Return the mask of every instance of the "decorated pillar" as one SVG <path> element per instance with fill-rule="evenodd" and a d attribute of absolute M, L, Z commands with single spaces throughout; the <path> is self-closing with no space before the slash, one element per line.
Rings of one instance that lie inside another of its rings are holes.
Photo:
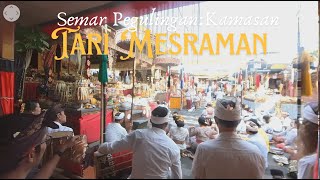
<path fill-rule="evenodd" d="M 11 22 L 6 21 L 3 17 L 4 16 L 0 16 L 0 28 L 1 26 L 0 35 L 0 106 L 2 110 L 4 115 L 6 114 L 10 114 L 14 113 L 14 58 L 14 40 L 15 24 Z"/>

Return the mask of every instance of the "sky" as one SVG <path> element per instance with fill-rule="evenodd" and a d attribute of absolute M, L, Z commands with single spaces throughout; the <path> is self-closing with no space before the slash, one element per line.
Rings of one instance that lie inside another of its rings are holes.
<path fill-rule="evenodd" d="M 318 50 L 319 42 L 318 6 L 318 1 L 309 1 L 305 2 L 299 1 L 272 1 L 267 2 L 263 1 L 255 2 L 250 1 L 232 2 L 228 1 L 224 2 L 220 1 L 209 1 L 200 3 L 200 16 L 205 17 L 210 12 L 215 12 L 217 18 L 227 16 L 232 17 L 239 16 L 246 17 L 250 16 L 263 18 L 267 16 L 279 18 L 278 25 L 266 26 L 216 26 L 190 26 L 186 28 L 185 26 L 177 26 L 177 33 L 189 32 L 198 34 L 201 39 L 203 33 L 209 33 L 213 40 L 216 33 L 220 32 L 226 35 L 233 32 L 236 36 L 241 33 L 246 33 L 248 37 L 255 33 L 260 34 L 267 33 L 267 51 L 275 54 L 261 55 L 263 54 L 247 56 L 243 53 L 237 56 L 228 55 L 229 50 L 224 51 L 218 56 L 206 54 L 199 56 L 191 55 L 187 56 L 178 56 L 186 66 L 193 68 L 195 64 L 200 67 L 213 66 L 217 69 L 227 69 L 237 69 L 246 62 L 251 59 L 264 59 L 269 63 L 290 63 L 297 56 L 298 28 L 298 15 L 299 8 L 301 45 L 308 51 Z M 178 9 L 170 10 L 167 12 L 159 12 L 160 14 L 168 16 L 172 13 L 177 16 L 179 10 L 182 16 L 198 16 L 198 9 L 197 4 Z M 150 27 L 159 32 L 166 32 L 164 27 Z M 235 39 L 235 42 L 239 41 Z"/>

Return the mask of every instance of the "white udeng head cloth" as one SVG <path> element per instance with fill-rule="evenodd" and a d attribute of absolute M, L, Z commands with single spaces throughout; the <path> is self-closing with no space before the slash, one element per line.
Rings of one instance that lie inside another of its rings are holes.
<path fill-rule="evenodd" d="M 241 120 L 241 112 L 240 105 L 238 100 L 236 100 L 236 103 L 235 108 L 231 109 L 228 109 L 223 106 L 220 101 L 219 99 L 216 103 L 216 105 L 214 113 L 216 117 L 222 120 L 229 121 L 236 121 Z"/>
<path fill-rule="evenodd" d="M 318 121 L 318 115 L 315 114 L 315 113 L 309 105 L 308 105 L 304 108 L 303 113 L 304 120 L 306 120 L 318 125 L 319 124 Z"/>
<path fill-rule="evenodd" d="M 163 124 L 167 122 L 169 122 L 169 113 L 164 117 L 159 117 L 151 115 L 151 122 L 155 124 Z"/>
<path fill-rule="evenodd" d="M 115 115 L 115 119 L 118 120 L 120 120 L 124 118 L 125 116 L 125 114 L 123 112 L 121 113 L 117 116 L 118 115 Z"/>

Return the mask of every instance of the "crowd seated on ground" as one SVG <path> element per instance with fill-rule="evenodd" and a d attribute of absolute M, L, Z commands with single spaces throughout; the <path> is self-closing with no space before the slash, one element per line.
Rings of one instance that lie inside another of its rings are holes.
<path fill-rule="evenodd" d="M 152 128 L 145 130 L 139 130 L 127 133 L 125 129 L 117 128 L 124 119 L 124 113 L 115 114 L 114 122 L 108 125 L 110 132 L 123 132 L 114 136 L 107 134 L 107 142 L 101 145 L 98 152 L 102 154 L 131 151 L 133 152 L 132 162 L 133 168 L 131 178 L 182 178 L 180 157 L 190 145 L 194 153 L 193 174 L 197 178 L 221 177 L 222 179 L 233 175 L 224 175 L 219 172 L 210 172 L 211 165 L 213 165 L 209 158 L 225 158 L 223 163 L 238 167 L 238 163 L 228 159 L 236 154 L 231 154 L 232 148 L 242 148 L 240 153 L 235 156 L 242 158 L 244 163 L 253 163 L 256 169 L 255 173 L 237 170 L 236 174 L 240 177 L 250 177 L 261 178 L 263 172 L 268 166 L 269 141 L 274 142 L 275 146 L 290 154 L 292 159 L 299 159 L 299 178 L 310 178 L 314 167 L 316 156 L 317 138 L 318 107 L 313 104 L 306 106 L 304 110 L 304 120 L 298 133 L 297 126 L 298 121 L 291 120 L 288 113 L 282 113 L 281 117 L 266 115 L 258 118 L 249 107 L 245 108 L 245 115 L 240 115 L 241 110 L 232 102 L 223 98 L 218 100 L 217 109 L 209 105 L 205 111 L 206 115 L 198 118 L 199 127 L 185 128 L 184 117 L 176 112 L 172 113 L 174 125 L 170 126 L 169 109 L 164 103 L 159 105 L 152 113 L 151 121 Z M 24 178 L 28 177 L 39 178 L 49 178 L 58 162 L 61 154 L 57 154 L 34 174 L 32 169 L 37 168 L 46 148 L 47 132 L 66 131 L 72 129 L 61 125 L 67 121 L 63 108 L 59 105 L 54 106 L 47 111 L 42 113 L 38 102 L 26 102 L 24 114 L 9 116 L 5 119 L 12 118 L 12 122 L 5 121 L 7 126 L 0 127 L 10 127 L 10 131 L 2 128 L 1 132 L 0 165 L 0 178 Z M 71 139 L 60 148 L 62 152 L 75 144 L 75 139 Z M 155 157 L 160 164 L 152 164 L 155 162 L 147 162 L 151 157 Z M 18 125 L 17 117 L 26 120 Z M 144 166 L 140 166 L 140 159 L 145 159 Z M 230 148 L 230 141 L 234 141 L 235 147 Z M 208 120 L 207 115 L 211 115 L 214 122 Z M 246 138 L 238 138 L 237 134 L 243 134 Z M 252 155 L 245 155 L 246 151 L 251 151 Z M 222 150 L 231 149 L 223 154 Z M 211 173 L 204 173 L 203 169 L 207 170 Z M 142 151 L 149 148 L 150 152 Z M 156 169 L 158 173 L 151 173 Z M 169 166 L 170 172 L 166 170 Z M 221 157 L 217 157 L 220 152 Z M 208 166 L 203 167 L 203 163 Z M 290 126 L 287 125 L 290 120 Z M 111 128 L 113 123 L 115 127 Z"/>

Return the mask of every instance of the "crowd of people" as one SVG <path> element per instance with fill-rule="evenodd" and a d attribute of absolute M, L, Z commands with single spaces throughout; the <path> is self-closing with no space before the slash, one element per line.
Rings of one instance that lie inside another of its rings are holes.
<path fill-rule="evenodd" d="M 265 171 L 268 166 L 268 153 L 272 144 L 291 154 L 292 159 L 298 159 L 298 178 L 313 178 L 313 170 L 317 160 L 318 107 L 317 103 L 308 103 L 303 110 L 304 119 L 297 130 L 298 121 L 290 120 L 286 112 L 281 118 L 277 118 L 263 114 L 259 116 L 254 115 L 252 111 L 246 107 L 242 108 L 238 98 L 234 97 L 218 98 L 214 107 L 209 103 L 203 113 L 198 119 L 199 127 L 185 127 L 184 117 L 176 112 L 172 113 L 173 120 L 169 117 L 171 112 L 165 104 L 161 104 L 153 110 L 150 120 L 151 128 L 132 130 L 127 130 L 121 126 L 124 119 L 124 113 L 115 114 L 113 123 L 108 124 L 105 134 L 106 142 L 100 145 L 97 151 L 102 154 L 111 154 L 126 151 L 132 151 L 133 155 L 132 162 L 132 169 L 130 178 L 173 178 L 182 179 L 181 157 L 189 153 L 193 154 L 192 175 L 196 178 L 263 178 Z M 67 118 L 61 105 L 56 105 L 46 111 L 42 111 L 38 102 L 28 102 L 25 106 L 23 113 L 16 115 L 3 116 L 0 126 L 0 155 L 0 178 L 50 178 L 62 155 L 66 150 L 81 142 L 73 136 L 69 137 L 67 141 L 59 146 L 52 159 L 44 163 L 40 163 L 46 150 L 46 143 L 50 134 L 59 131 L 73 132 L 72 128 L 61 125 L 66 122 Z M 272 121 L 280 121 L 281 129 L 277 126 L 275 130 L 274 125 L 278 123 Z"/>
<path fill-rule="evenodd" d="M 176 112 L 172 113 L 173 120 L 169 119 L 170 110 L 165 106 L 159 106 L 152 112 L 151 123 L 153 127 L 149 129 L 137 130 L 118 141 L 108 142 L 101 145 L 98 151 L 104 154 L 112 153 L 127 150 L 132 150 L 134 154 L 133 167 L 131 178 L 182 178 L 181 173 L 181 165 L 180 158 L 189 150 L 195 154 L 193 157 L 192 173 L 195 178 L 263 178 L 268 165 L 268 154 L 272 144 L 291 154 L 291 159 L 298 159 L 298 178 L 312 178 L 313 172 L 313 168 L 316 162 L 317 132 L 316 128 L 318 123 L 317 119 L 318 109 L 316 103 L 307 104 L 304 110 L 304 119 L 298 134 L 297 125 L 298 121 L 289 119 L 288 113 L 284 112 L 280 118 L 267 115 L 256 116 L 250 108 L 242 108 L 246 112 L 241 112 L 240 104 L 237 98 L 224 97 L 218 99 L 214 108 L 209 103 L 198 120 L 199 126 L 195 127 L 185 127 L 184 117 Z M 280 124 L 280 128 L 274 129 L 271 121 L 280 121 L 274 124 Z M 139 159 L 147 159 L 144 162 L 137 166 Z M 158 158 L 160 153 L 163 158 Z M 313 130 L 311 134 L 306 132 Z M 143 149 L 148 147 L 148 150 Z"/>

